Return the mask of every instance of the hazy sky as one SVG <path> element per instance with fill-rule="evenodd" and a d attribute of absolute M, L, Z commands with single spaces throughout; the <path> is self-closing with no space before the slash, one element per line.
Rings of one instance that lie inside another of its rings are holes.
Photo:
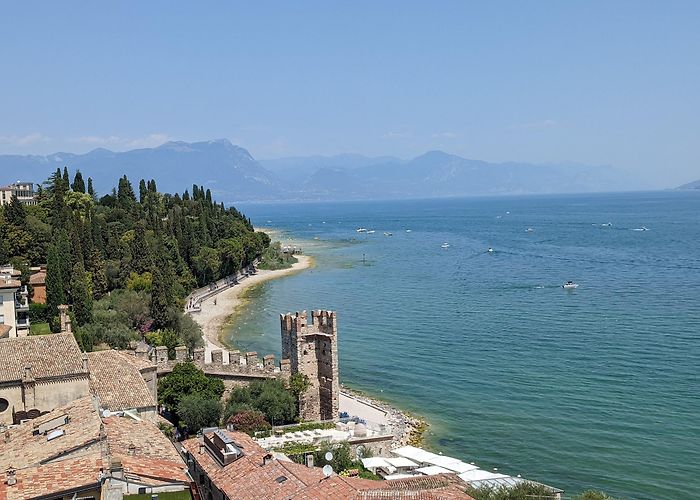
<path fill-rule="evenodd" d="M 349 152 L 410 157 L 434 148 L 472 158 L 494 161 L 516 160 L 536 162 L 574 161 L 591 164 L 609 164 L 637 173 L 664 188 L 700 177 L 700 1 L 604 1 L 416 2 L 400 1 L 304 2 L 148 2 L 130 2 L 42 2 L 0 2 L 0 153 L 82 152 L 98 147 L 120 150 L 160 144 L 166 140 L 228 138 L 246 148 L 257 158 Z"/>

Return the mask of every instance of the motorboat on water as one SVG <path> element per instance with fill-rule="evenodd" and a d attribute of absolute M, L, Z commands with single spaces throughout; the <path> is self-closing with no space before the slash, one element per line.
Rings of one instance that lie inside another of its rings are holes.
<path fill-rule="evenodd" d="M 367 230 L 367 232 L 366 230 L 367 234 L 374 234 L 375 232 L 375 230 Z"/>
<path fill-rule="evenodd" d="M 384 236 L 393 236 L 393 233 L 389 232 L 384 232 L 384 234 L 383 232 Z"/>
<path fill-rule="evenodd" d="M 361 233 L 366 233 L 367 231 L 367 229 L 365 228 L 360 228 L 356 229 L 356 232 Z"/>
<path fill-rule="evenodd" d="M 487 253 L 491 253 L 490 254 L 494 253 L 494 249 L 491 247 L 489 247 L 487 251 Z"/>
<path fill-rule="evenodd" d="M 531 233 L 529 232 L 534 232 L 534 229 L 532 227 L 528 227 L 526 230 L 526 232 Z"/>
<path fill-rule="evenodd" d="M 408 233 L 411 233 L 413 231 L 410 229 L 406 229 L 407 234 Z"/>
<path fill-rule="evenodd" d="M 450 247 L 450 245 L 446 242 L 441 245 L 441 248 L 446 249 Z"/>
<path fill-rule="evenodd" d="M 568 281 L 562 285 L 562 288 L 565 289 L 570 290 L 578 288 L 579 285 L 578 284 L 570 280 Z"/>

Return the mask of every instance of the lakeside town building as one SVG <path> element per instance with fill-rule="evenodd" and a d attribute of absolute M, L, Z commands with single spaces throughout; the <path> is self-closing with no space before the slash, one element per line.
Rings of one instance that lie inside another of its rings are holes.
<path fill-rule="evenodd" d="M 4 186 L 0 187 L 0 206 L 6 205 L 10 203 L 13 195 L 17 197 L 20 202 L 26 205 L 34 205 L 37 203 L 35 197 L 34 184 L 30 182 L 25 182 L 17 181 L 17 182 Z"/>
<path fill-rule="evenodd" d="M 467 492 L 467 485 L 454 474 L 442 474 L 438 476 L 413 477 L 402 481 L 382 481 L 340 476 L 330 471 L 293 462 L 283 455 L 273 455 L 261 447 L 246 434 L 225 429 L 204 429 L 201 438 L 191 438 L 182 443 L 189 472 L 200 497 L 210 500 L 221 500 L 238 498 L 261 499 L 347 499 L 374 498 L 399 499 L 407 498 L 446 499 L 471 499 Z"/>
<path fill-rule="evenodd" d="M 30 327 L 28 294 L 27 287 L 22 285 L 20 279 L 22 273 L 11 266 L 4 266 L 0 268 L 0 338 L 15 337 L 19 337 L 28 335 Z"/>
<path fill-rule="evenodd" d="M 95 498 L 118 500 L 129 494 L 150 494 L 188 490 L 190 481 L 185 464 L 171 441 L 161 432 L 156 424 L 125 412 L 113 413 L 101 407 L 99 398 L 86 395 L 35 419 L 13 426 L 0 426 L 0 499 L 15 500 L 46 498 L 58 499 Z"/>

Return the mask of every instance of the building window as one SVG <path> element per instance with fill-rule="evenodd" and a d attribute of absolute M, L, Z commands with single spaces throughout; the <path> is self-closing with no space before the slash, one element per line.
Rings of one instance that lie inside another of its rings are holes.
<path fill-rule="evenodd" d="M 4 314 L 0 314 L 0 324 L 5 324 L 4 318 Z"/>

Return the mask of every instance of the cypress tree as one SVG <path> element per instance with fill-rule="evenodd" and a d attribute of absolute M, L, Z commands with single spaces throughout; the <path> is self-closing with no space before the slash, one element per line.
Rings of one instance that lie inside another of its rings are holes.
<path fill-rule="evenodd" d="M 63 186 L 64 190 L 68 190 L 70 186 L 70 182 L 68 170 L 66 166 L 64 166 L 62 181 L 63 181 Z"/>
<path fill-rule="evenodd" d="M 61 229 L 56 233 L 54 233 L 54 237 L 58 259 L 57 260 L 59 275 L 64 290 L 67 291 L 71 281 L 72 261 L 71 244 L 67 233 L 65 229 Z"/>
<path fill-rule="evenodd" d="M 93 187 L 93 182 L 91 177 L 88 177 L 87 186 L 87 191 L 90 196 L 94 199 L 96 196 L 96 194 Z"/>
<path fill-rule="evenodd" d="M 81 173 L 78 169 L 75 174 L 73 183 L 71 187 L 74 192 L 83 193 L 85 193 L 85 184 Z"/>
<path fill-rule="evenodd" d="M 168 284 L 160 267 L 156 265 L 152 271 L 152 285 L 150 309 L 150 313 L 153 320 L 153 326 L 157 329 L 164 329 L 169 326 L 170 314 L 169 310 L 173 301 L 170 296 L 170 285 Z"/>
<path fill-rule="evenodd" d="M 73 306 L 73 310 L 77 325 L 80 326 L 84 325 L 92 320 L 92 301 L 91 284 L 89 280 L 89 276 L 86 272 L 82 263 L 78 262 L 73 269 L 71 285 L 71 291 Z"/>
<path fill-rule="evenodd" d="M 139 202 L 144 205 L 146 198 L 147 190 L 146 183 L 144 179 L 141 179 L 139 183 Z"/>
<path fill-rule="evenodd" d="M 100 299 L 108 291 L 108 280 L 106 272 L 106 265 L 98 249 L 94 247 L 90 258 L 92 273 L 92 285 L 93 295 L 96 299 Z"/>
<path fill-rule="evenodd" d="M 66 304 L 65 282 L 63 281 L 62 266 L 59 255 L 58 244 L 51 244 L 48 248 L 46 278 L 46 296 L 48 311 L 48 317 L 55 317 L 58 313 L 58 305 L 62 304 Z"/>

